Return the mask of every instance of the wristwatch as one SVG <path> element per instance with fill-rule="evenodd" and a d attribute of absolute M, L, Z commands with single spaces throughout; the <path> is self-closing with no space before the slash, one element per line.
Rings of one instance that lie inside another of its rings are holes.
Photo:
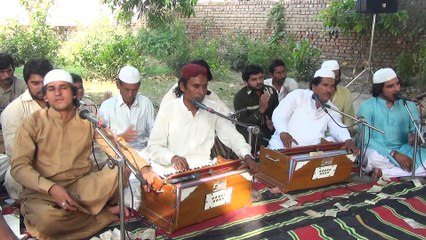
<path fill-rule="evenodd" d="M 391 150 L 390 155 L 394 158 L 397 153 L 395 150 Z"/>

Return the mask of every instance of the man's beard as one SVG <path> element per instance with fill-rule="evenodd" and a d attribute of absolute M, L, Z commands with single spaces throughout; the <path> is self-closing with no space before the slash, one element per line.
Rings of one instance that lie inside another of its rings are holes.
<path fill-rule="evenodd" d="M 249 89 L 253 91 L 263 91 L 264 87 L 264 84 L 259 84 L 261 85 L 257 85 L 256 88 L 254 88 L 250 86 L 248 86 Z"/>
<path fill-rule="evenodd" d="M 44 101 L 44 97 L 42 96 L 34 95 L 30 90 L 29 92 L 33 100 L 42 101 Z"/>
<path fill-rule="evenodd" d="M 284 78 L 276 80 L 274 80 L 280 84 L 283 84 L 285 81 L 286 77 L 284 77 Z"/>

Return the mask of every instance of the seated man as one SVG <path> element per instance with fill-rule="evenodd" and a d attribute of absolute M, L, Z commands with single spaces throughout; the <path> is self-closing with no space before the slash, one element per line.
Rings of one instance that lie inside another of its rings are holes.
<path fill-rule="evenodd" d="M 245 141 L 243 136 L 238 132 L 230 121 L 201 109 L 194 105 L 194 100 L 201 102 L 206 105 L 219 112 L 224 113 L 224 108 L 219 104 L 211 99 L 205 99 L 208 85 L 207 74 L 207 70 L 202 66 L 195 64 L 187 64 L 182 68 L 178 84 L 179 88 L 177 90 L 179 97 L 160 108 L 147 146 L 146 151 L 153 165 L 158 166 L 157 170 L 159 174 L 163 174 L 190 169 L 211 163 L 210 158 L 210 151 L 214 143 L 216 133 L 222 142 L 229 147 L 240 157 L 245 159 L 244 165 L 248 166 L 253 174 L 257 171 L 257 166 L 251 155 L 251 148 Z"/>
<path fill-rule="evenodd" d="M 385 131 L 385 135 L 375 131 L 370 131 L 365 127 L 365 141 L 367 145 L 366 157 L 367 163 L 364 171 L 368 173 L 373 171 L 373 180 L 377 180 L 379 176 L 393 177 L 410 176 L 413 167 L 416 169 L 416 176 L 426 176 L 426 148 L 419 148 L 416 157 L 416 165 L 413 166 L 413 148 L 414 132 L 415 128 L 404 105 L 404 100 L 398 100 L 397 96 L 400 91 L 400 81 L 394 71 L 389 68 L 383 68 L 375 72 L 373 76 L 373 84 L 372 93 L 373 97 L 361 103 L 358 113 L 358 116 L 363 118 L 366 122 L 376 127 Z M 406 101 L 408 106 L 415 119 L 419 121 L 419 115 L 414 102 Z"/>
<path fill-rule="evenodd" d="M 13 58 L 8 54 L 0 53 L 0 114 L 4 108 L 15 99 L 23 93 L 27 88 L 25 82 L 21 79 L 14 76 L 15 68 L 15 64 Z"/>
<path fill-rule="evenodd" d="M 28 88 L 25 92 L 8 105 L 1 115 L 1 121 L 3 128 L 3 138 L 4 136 L 6 154 L 8 157 L 7 162 L 1 164 L 2 166 L 6 166 L 7 170 L 5 173 L 4 181 L 5 181 L 4 185 L 8 193 L 11 198 L 17 200 L 19 196 L 19 192 L 22 188 L 22 186 L 14 180 L 10 174 L 10 158 L 13 153 L 15 145 L 15 137 L 16 131 L 24 119 L 34 112 L 43 108 L 47 105 L 44 100 L 42 91 L 44 76 L 53 69 L 52 64 L 46 59 L 30 59 L 25 64 L 23 70 L 23 76 Z"/>
<path fill-rule="evenodd" d="M 111 223 L 118 220 L 119 209 L 116 203 L 118 199 L 118 168 L 111 169 L 107 165 L 100 171 L 93 171 L 92 162 L 88 160 L 94 137 L 109 155 L 116 156 L 113 152 L 93 129 L 91 122 L 80 118 L 77 109 L 78 103 L 76 97 L 77 90 L 72 84 L 72 79 L 69 73 L 60 69 L 56 69 L 49 72 L 45 77 L 43 91 L 47 107 L 35 112 L 28 117 L 24 119 L 16 134 L 16 145 L 13 153 L 11 174 L 17 181 L 23 185 L 23 190 L 20 194 L 21 210 L 26 228 L 31 235 L 40 239 L 85 239 L 96 233 Z M 123 153 L 128 159 L 141 173 L 143 177 L 147 182 L 146 191 L 157 175 L 152 171 L 146 161 L 139 157 L 133 149 L 129 147 L 123 139 L 118 139 L 118 144 L 122 145 Z M 126 169 L 126 175 L 130 172 Z"/>
<path fill-rule="evenodd" d="M 331 100 L 334 105 L 340 110 L 345 113 L 351 116 L 355 117 L 355 113 L 352 101 L 352 95 L 350 91 L 345 87 L 340 85 L 341 79 L 341 73 L 339 63 L 335 60 L 327 60 L 322 63 L 321 68 L 326 69 L 332 70 L 335 74 L 336 78 L 335 77 L 336 83 L 336 88 Z M 342 121 L 345 125 L 349 127 L 354 125 L 354 120 L 348 117 L 342 116 Z"/>
<path fill-rule="evenodd" d="M 257 152 L 260 146 L 262 145 L 266 147 L 271 136 L 274 132 L 274 128 L 271 120 L 273 111 L 278 105 L 278 96 L 276 91 L 272 86 L 264 85 L 263 72 L 261 67 L 257 65 L 248 65 L 243 69 L 242 76 L 245 86 L 237 92 L 234 98 L 234 108 L 236 112 L 243 110 L 237 117 L 237 120 L 250 125 L 255 125 L 260 128 L 261 132 L 258 136 L 253 135 L 251 145 L 252 149 Z M 246 128 L 237 125 L 237 129 L 245 138 L 248 143 L 249 134 Z"/>
<path fill-rule="evenodd" d="M 116 132 L 118 136 L 124 138 L 139 154 L 143 154 L 142 151 L 146 146 L 154 123 L 154 108 L 152 102 L 146 97 L 138 93 L 141 85 L 139 72 L 134 66 L 126 66 L 120 69 L 116 82 L 116 84 L 120 94 L 104 101 L 99 109 L 98 115 L 107 123 L 112 130 Z"/>
<path fill-rule="evenodd" d="M 269 74 L 271 78 L 265 79 L 263 84 L 271 86 L 275 88 L 278 94 L 278 100 L 280 101 L 290 92 L 299 88 L 297 81 L 295 79 L 287 77 L 287 69 L 284 62 L 283 61 L 279 59 L 274 59 L 276 60 L 273 60 L 269 67 Z"/>
<path fill-rule="evenodd" d="M 288 94 L 279 104 L 273 113 L 272 120 L 276 130 L 269 143 L 269 148 L 274 149 L 280 149 L 298 146 L 303 146 L 319 144 L 324 137 L 327 130 L 333 138 L 340 142 L 344 142 L 347 150 L 355 155 L 358 153 L 358 150 L 353 142 L 349 133 L 342 122 L 340 114 L 331 110 L 326 113 L 323 106 L 326 104 L 333 106 L 330 99 L 335 88 L 335 73 L 328 69 L 319 69 L 315 74 L 310 83 L 310 90 L 298 89 Z"/>

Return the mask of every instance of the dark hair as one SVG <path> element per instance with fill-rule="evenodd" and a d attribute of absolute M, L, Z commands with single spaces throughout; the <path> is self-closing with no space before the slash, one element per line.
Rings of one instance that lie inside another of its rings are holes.
<path fill-rule="evenodd" d="M 81 76 L 78 75 L 74 73 L 70 73 L 71 77 L 72 77 L 73 83 L 83 83 L 83 81 L 81 77 Z"/>
<path fill-rule="evenodd" d="M 180 98 L 178 97 L 182 96 L 183 92 L 180 88 L 180 84 L 183 83 L 185 87 L 186 87 L 188 79 L 184 78 L 185 77 L 180 77 L 178 81 L 177 87 L 173 90 L 173 91 L 177 98 Z"/>
<path fill-rule="evenodd" d="M 258 65 L 251 64 L 246 66 L 245 66 L 242 72 L 242 79 L 247 82 L 250 77 L 250 75 L 256 74 L 263 73 L 263 69 Z"/>
<path fill-rule="evenodd" d="M 10 65 L 14 71 L 15 68 L 15 64 L 14 60 L 11 55 L 4 53 L 0 53 L 0 69 L 2 70 L 8 68 Z"/>
<path fill-rule="evenodd" d="M 316 77 L 312 79 L 311 80 L 309 85 L 309 89 L 312 90 L 312 86 L 314 85 L 317 86 L 321 83 L 322 77 L 318 76 L 320 77 Z"/>
<path fill-rule="evenodd" d="M 207 62 L 203 59 L 196 59 L 198 60 L 194 60 L 189 63 L 194 64 L 200 65 L 206 68 L 207 70 L 207 80 L 209 81 L 213 80 L 212 74 L 209 66 Z"/>
<path fill-rule="evenodd" d="M 74 98 L 73 99 L 73 104 L 75 108 L 78 108 L 80 105 L 80 101 L 76 98 L 78 89 L 73 85 L 70 83 L 68 83 L 72 91 L 73 97 L 76 97 Z M 47 91 L 47 86 L 43 86 L 42 90 L 43 96 L 45 96 Z M 46 105 L 49 109 L 50 106 L 48 102 L 47 101 Z"/>
<path fill-rule="evenodd" d="M 30 79 L 31 74 L 35 74 L 44 77 L 49 71 L 53 70 L 53 67 L 49 60 L 42 58 L 38 58 L 40 59 L 31 59 L 26 62 L 23 69 L 23 76 L 26 83 L 28 83 L 29 77 Z"/>
<path fill-rule="evenodd" d="M 372 89 L 372 93 L 373 97 L 377 97 L 381 94 L 383 93 L 384 83 L 380 83 L 378 84 L 373 84 Z"/>
<path fill-rule="evenodd" d="M 273 74 L 275 68 L 279 66 L 283 66 L 284 68 L 286 67 L 284 62 L 283 61 L 279 59 L 274 59 L 276 60 L 273 60 L 269 66 L 269 73 Z"/>

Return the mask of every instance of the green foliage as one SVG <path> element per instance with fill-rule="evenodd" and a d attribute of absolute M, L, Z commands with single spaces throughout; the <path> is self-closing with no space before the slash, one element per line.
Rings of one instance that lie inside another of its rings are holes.
<path fill-rule="evenodd" d="M 183 65 L 189 61 L 189 42 L 188 38 L 186 34 L 184 25 L 180 22 L 176 22 L 168 25 L 162 26 L 161 28 L 151 29 L 142 29 L 138 32 L 137 37 L 137 41 L 140 46 L 142 52 L 162 60 L 163 62 L 177 73 Z"/>
<path fill-rule="evenodd" d="M 46 19 L 48 10 L 52 4 L 51 0 L 36 1 L 28 0 L 20 0 L 20 2 L 26 9 L 30 18 L 30 24 L 28 27 L 22 26 L 19 22 L 11 20 L 4 25 L 0 27 L 0 51 L 10 53 L 15 59 L 18 65 L 22 65 L 28 58 L 43 57 L 52 60 L 56 58 L 60 42 L 59 37 L 47 24 Z"/>
<path fill-rule="evenodd" d="M 414 48 L 412 53 L 401 53 L 398 59 L 397 66 L 397 70 L 398 74 L 403 80 L 404 85 L 409 85 L 414 84 L 420 86 L 424 86 L 426 83 L 426 40 L 422 40 L 417 43 Z"/>
<path fill-rule="evenodd" d="M 314 74 L 315 70 L 320 66 L 317 66 L 320 61 L 320 57 L 321 51 L 318 49 L 311 46 L 309 41 L 305 40 L 298 42 L 292 39 L 287 39 L 288 52 L 289 50 L 287 63 L 291 72 L 293 77 L 299 81 L 304 81 L 309 82 Z"/>
<path fill-rule="evenodd" d="M 83 68 L 86 76 L 103 79 L 113 79 L 116 75 L 118 70 L 123 66 L 129 64 L 134 66 L 140 70 L 143 70 L 144 63 L 144 59 L 140 52 L 140 48 L 137 42 L 130 32 L 125 27 L 112 25 L 107 19 L 101 21 L 86 28 L 82 28 L 71 36 L 70 40 L 65 44 L 61 50 L 61 56 L 67 65 L 72 65 Z"/>
<path fill-rule="evenodd" d="M 239 33 L 241 34 L 230 34 L 224 37 L 225 41 L 223 46 L 225 50 L 221 52 L 220 56 L 223 60 L 225 64 L 229 66 L 233 70 L 238 71 L 242 70 L 247 63 L 248 59 L 248 43 L 252 41 L 250 39 L 247 35 Z"/>
<path fill-rule="evenodd" d="M 168 24 L 174 21 L 176 16 L 180 16 L 189 17 L 194 15 L 194 8 L 197 4 L 197 0 L 102 0 L 103 3 L 107 3 L 112 9 L 116 9 L 118 12 L 118 19 L 125 21 L 130 21 L 135 13 L 135 11 L 138 15 L 138 19 L 142 16 L 146 16 L 148 25 L 153 28 L 160 27 Z"/>
<path fill-rule="evenodd" d="M 285 27 L 285 20 L 284 9 L 284 5 L 280 3 L 275 3 L 268 15 L 267 27 L 272 28 L 272 35 L 270 41 L 273 43 L 277 43 L 282 40 L 283 40 L 285 36 L 285 31 L 284 33 Z"/>
<path fill-rule="evenodd" d="M 366 35 L 370 32 L 372 23 L 372 15 L 359 13 L 356 12 L 356 0 L 340 0 L 340 1 L 332 1 L 327 9 L 321 11 L 318 17 L 323 23 L 323 24 L 327 29 L 330 35 L 336 37 L 342 32 L 345 36 L 351 32 L 354 32 Z M 408 27 L 407 25 L 409 17 L 407 10 L 401 10 L 396 13 L 384 14 L 377 14 L 376 29 L 379 31 L 387 32 L 395 36 L 406 32 Z"/>

